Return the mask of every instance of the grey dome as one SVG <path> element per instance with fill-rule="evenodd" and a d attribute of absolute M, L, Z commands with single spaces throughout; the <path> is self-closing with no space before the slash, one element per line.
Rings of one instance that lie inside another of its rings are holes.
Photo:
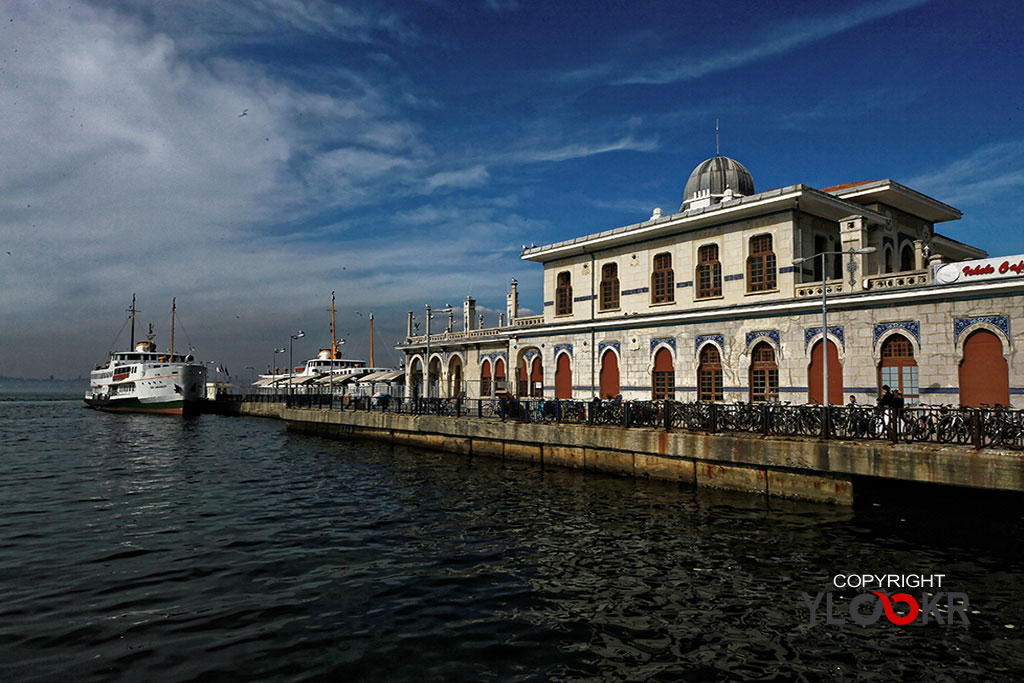
<path fill-rule="evenodd" d="M 749 171 L 740 163 L 728 157 L 718 156 L 706 160 L 697 166 L 691 174 L 685 186 L 683 208 L 697 196 L 701 195 L 722 196 L 728 187 L 737 195 L 749 196 L 755 193 L 753 180 Z"/>

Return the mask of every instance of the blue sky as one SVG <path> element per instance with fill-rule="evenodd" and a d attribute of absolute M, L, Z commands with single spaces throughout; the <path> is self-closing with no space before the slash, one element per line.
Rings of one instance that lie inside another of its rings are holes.
<path fill-rule="evenodd" d="M 850 2 L 523 2 L 512 0 L 337 2 L 302 0 L 0 2 L 0 317 L 0 375 L 74 377 L 105 358 L 134 290 L 139 295 L 140 323 L 153 322 L 161 348 L 167 343 L 170 299 L 176 295 L 185 333 L 202 358 L 226 364 L 237 377 L 264 371 L 291 331 L 306 330 L 294 354 L 303 359 L 330 340 L 326 309 L 335 290 L 345 354 L 366 357 L 367 327 L 355 311 L 376 313 L 377 364 L 397 362 L 392 343 L 404 335 L 405 311 L 460 302 L 470 292 L 494 324 L 510 277 L 519 278 L 524 307 L 540 310 L 540 267 L 518 260 L 521 244 L 547 243 L 646 219 L 655 207 L 676 211 L 691 168 L 715 153 L 714 120 L 721 120 L 721 152 L 746 164 L 759 191 L 796 183 L 818 186 L 889 177 L 961 208 L 965 218 L 938 230 L 997 254 L 1024 253 L 1021 196 L 1024 185 L 1024 135 L 1021 130 L 1024 3 L 940 1 Z"/>

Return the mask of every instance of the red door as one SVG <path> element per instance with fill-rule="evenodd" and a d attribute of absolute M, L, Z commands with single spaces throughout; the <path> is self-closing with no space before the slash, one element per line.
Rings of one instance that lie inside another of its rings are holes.
<path fill-rule="evenodd" d="M 996 335 L 986 330 L 979 330 L 970 334 L 964 344 L 964 357 L 959 368 L 960 402 L 962 406 L 980 407 L 983 402 L 991 406 L 998 405 L 1009 406 L 1009 393 L 1008 366 L 1002 354 L 1002 343 Z"/>
<path fill-rule="evenodd" d="M 842 367 L 839 361 L 838 352 L 834 343 L 829 339 L 828 344 L 828 360 L 829 402 L 833 405 L 841 405 L 843 401 L 843 384 Z M 822 345 L 820 340 L 812 349 L 808 380 L 809 390 L 809 398 L 811 403 L 822 404 L 823 398 L 822 383 L 823 379 L 822 375 L 823 371 L 821 353 Z"/>
<path fill-rule="evenodd" d="M 533 360 L 530 378 L 530 396 L 539 397 L 543 396 L 543 370 L 541 361 L 539 356 Z"/>
<path fill-rule="evenodd" d="M 613 351 L 609 350 L 605 352 L 602 358 L 600 374 L 600 397 L 606 399 L 613 398 L 620 393 L 619 382 L 619 372 L 617 355 Z"/>
<path fill-rule="evenodd" d="M 572 382 L 571 361 L 568 353 L 564 353 L 559 356 L 556 367 L 555 386 L 555 397 L 561 399 L 567 399 L 572 397 Z"/>

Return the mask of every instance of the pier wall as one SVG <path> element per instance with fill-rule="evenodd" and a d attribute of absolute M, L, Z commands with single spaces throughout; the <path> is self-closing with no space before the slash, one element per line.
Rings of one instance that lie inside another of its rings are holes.
<path fill-rule="evenodd" d="M 405 414 L 294 408 L 272 403 L 241 403 L 237 414 L 285 419 L 290 429 L 322 436 L 382 440 L 469 455 L 482 456 L 632 476 L 679 481 L 704 486 L 840 504 L 852 504 L 854 479 L 859 476 L 1024 492 L 1024 453 L 952 446 L 769 438 L 755 436 L 670 432 L 654 429 L 566 424 L 543 424 Z"/>

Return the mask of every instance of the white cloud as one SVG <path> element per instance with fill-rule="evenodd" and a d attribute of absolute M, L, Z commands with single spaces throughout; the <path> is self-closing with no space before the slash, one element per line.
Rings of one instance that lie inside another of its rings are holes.
<path fill-rule="evenodd" d="M 1024 187 L 1024 140 L 1014 140 L 984 147 L 937 170 L 909 179 L 906 184 L 950 204 L 968 206 L 985 204 L 1010 192 L 1019 193 Z"/>
<path fill-rule="evenodd" d="M 763 33 L 762 39 L 746 47 L 734 46 L 702 58 L 690 59 L 675 58 L 661 61 L 645 69 L 638 69 L 613 81 L 617 85 L 638 84 L 664 84 L 696 79 L 714 73 L 725 71 L 779 55 L 858 26 L 926 3 L 931 0 L 900 0 L 893 2 L 878 2 L 858 7 L 838 14 L 824 15 L 786 24 L 772 26 Z M 580 70 L 579 75 L 601 74 L 605 69 L 601 67 L 592 72 Z"/>
<path fill-rule="evenodd" d="M 657 143 L 653 140 L 638 140 L 628 136 L 613 141 L 592 143 L 583 142 L 567 145 L 553 149 L 538 147 L 522 150 L 509 155 L 509 159 L 518 162 L 557 162 L 587 157 L 608 152 L 625 150 L 638 151 L 651 151 L 657 149 Z"/>
<path fill-rule="evenodd" d="M 480 186 L 489 180 L 490 176 L 486 168 L 480 164 L 463 170 L 437 173 L 426 179 L 426 191 L 432 192 L 440 188 L 463 188 Z"/>

